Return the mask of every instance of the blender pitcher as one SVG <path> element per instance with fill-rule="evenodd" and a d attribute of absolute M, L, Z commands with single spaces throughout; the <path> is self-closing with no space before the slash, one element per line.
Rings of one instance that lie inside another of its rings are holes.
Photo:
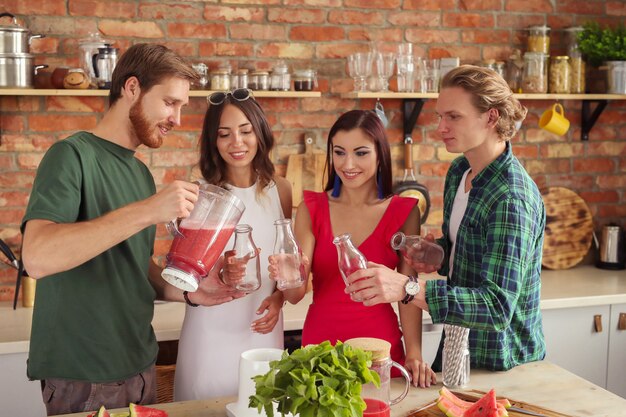
<path fill-rule="evenodd" d="M 166 268 L 162 271 L 162 276 L 166 281 L 174 286 L 187 291 L 196 291 L 200 280 L 207 276 L 224 249 L 235 229 L 245 209 L 244 204 L 235 195 L 224 189 L 210 184 L 201 184 L 199 192 L 199 197 L 189 217 L 182 220 L 178 227 L 174 220 L 167 225 L 168 231 L 175 236 L 166 259 Z"/>
<path fill-rule="evenodd" d="M 363 413 L 363 417 L 391 417 L 390 407 L 404 399 L 409 391 L 410 381 L 411 377 L 403 366 L 391 360 L 390 356 L 391 344 L 385 340 L 374 338 L 361 337 L 347 340 L 344 344 L 372 353 L 372 363 L 369 370 L 377 372 L 380 377 L 380 386 L 376 387 L 372 382 L 362 386 L 361 396 L 366 404 L 366 408 Z M 396 398 L 390 400 L 390 385 L 391 377 L 390 373 L 391 367 L 397 368 L 405 379 L 405 384 L 404 391 Z"/>

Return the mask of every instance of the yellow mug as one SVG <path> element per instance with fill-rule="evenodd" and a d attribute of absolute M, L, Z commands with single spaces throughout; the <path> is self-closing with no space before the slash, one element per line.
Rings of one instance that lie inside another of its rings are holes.
<path fill-rule="evenodd" d="M 560 136 L 565 135 L 568 130 L 570 125 L 570 121 L 564 116 L 564 111 L 562 105 L 557 103 L 550 108 L 543 112 L 539 121 L 539 127 Z"/>

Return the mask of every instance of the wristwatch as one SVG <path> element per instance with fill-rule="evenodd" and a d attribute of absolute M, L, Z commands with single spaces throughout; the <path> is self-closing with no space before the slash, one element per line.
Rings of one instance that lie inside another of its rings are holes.
<path fill-rule="evenodd" d="M 417 277 L 410 275 L 404 287 L 405 291 L 405 297 L 401 300 L 402 304 L 407 304 L 412 301 L 417 294 L 419 294 L 421 288 Z"/>

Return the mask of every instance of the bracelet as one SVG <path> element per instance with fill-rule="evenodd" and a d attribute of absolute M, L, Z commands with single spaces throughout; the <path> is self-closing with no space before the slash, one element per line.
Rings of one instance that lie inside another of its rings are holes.
<path fill-rule="evenodd" d="M 192 307 L 197 307 L 200 305 L 195 303 L 194 303 L 190 301 L 188 294 L 188 291 L 184 290 L 186 291 L 183 291 L 183 296 L 186 303 L 188 305 Z"/>

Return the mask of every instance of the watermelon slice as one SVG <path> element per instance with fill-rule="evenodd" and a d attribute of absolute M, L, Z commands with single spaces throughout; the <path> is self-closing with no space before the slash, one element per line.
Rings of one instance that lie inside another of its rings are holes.
<path fill-rule="evenodd" d="M 498 407 L 496 402 L 496 398 L 495 391 L 492 389 L 484 396 L 475 403 L 470 407 L 463 412 L 463 417 L 499 417 L 499 412 Z"/>
<path fill-rule="evenodd" d="M 453 402 L 461 407 L 470 408 L 475 402 L 466 401 L 460 398 L 453 393 L 444 386 L 439 390 L 440 396 L 447 398 Z M 496 403 L 501 405 L 504 408 L 508 408 L 512 406 L 509 400 L 505 398 L 500 399 L 496 399 Z"/>
<path fill-rule="evenodd" d="M 460 406 L 449 399 L 444 397 L 440 396 L 437 401 L 437 405 L 440 410 L 448 417 L 463 417 L 465 412 L 467 408 Z"/>
<path fill-rule="evenodd" d="M 169 415 L 165 411 L 158 409 L 145 406 L 139 405 L 132 403 L 131 402 L 129 406 L 130 412 L 130 417 L 166 417 Z"/>

